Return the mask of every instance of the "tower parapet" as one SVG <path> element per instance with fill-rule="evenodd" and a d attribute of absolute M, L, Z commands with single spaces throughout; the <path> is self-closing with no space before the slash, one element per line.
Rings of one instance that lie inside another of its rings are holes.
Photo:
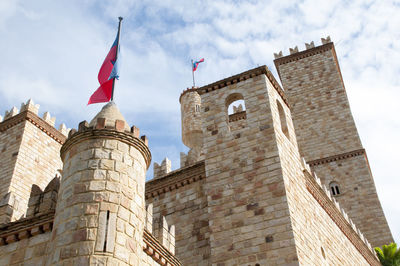
<path fill-rule="evenodd" d="M 289 48 L 289 56 L 295 55 L 302 56 L 307 56 L 306 51 L 316 47 L 315 46 L 314 41 L 309 42 L 311 43 L 305 43 L 305 48 L 307 49 L 303 51 L 299 51 L 298 46 L 296 46 L 293 48 Z M 332 44 L 332 42 L 330 36 L 325 37 L 327 38 L 321 38 L 321 44 L 323 45 L 328 44 Z M 275 60 L 283 57 L 287 57 L 288 56 L 284 56 L 282 51 L 277 52 L 279 53 L 274 53 L 274 56 Z M 288 60 L 289 60 L 289 58 L 285 58 Z"/>
<path fill-rule="evenodd" d="M 153 176 L 155 179 L 164 176 L 170 172 L 171 172 L 171 161 L 167 158 L 165 158 L 159 166 L 159 164 L 155 162 L 153 165 L 154 174 Z"/>

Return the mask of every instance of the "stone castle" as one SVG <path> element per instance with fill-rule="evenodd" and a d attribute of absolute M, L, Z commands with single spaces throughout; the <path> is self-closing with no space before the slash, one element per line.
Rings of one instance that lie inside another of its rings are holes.
<path fill-rule="evenodd" d="M 8 111 L 0 123 L 0 265 L 259 265 L 380 265 L 372 248 L 390 243 L 393 239 L 378 198 L 366 153 L 361 143 L 350 109 L 334 46 L 329 37 L 316 47 L 313 42 L 306 44 L 306 50 L 290 49 L 290 55 L 275 54 L 275 64 L 282 84 L 282 88 L 267 67 L 262 66 L 199 88 L 186 89 L 180 96 L 182 116 L 182 141 L 191 151 L 181 154 L 181 168 L 171 171 L 171 162 L 166 158 L 160 165 L 154 162 L 154 178 L 146 183 L 145 174 L 151 162 L 147 136 L 140 136 L 138 128 L 128 124 L 113 102 L 106 104 L 90 123 L 83 120 L 76 129 L 68 130 L 63 123 L 57 131 L 54 120 L 47 111 L 42 118 L 37 115 L 39 106 L 30 101 Z"/>

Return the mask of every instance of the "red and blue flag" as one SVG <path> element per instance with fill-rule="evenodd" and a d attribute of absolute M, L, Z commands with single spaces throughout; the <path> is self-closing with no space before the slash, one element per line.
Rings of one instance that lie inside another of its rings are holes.
<path fill-rule="evenodd" d="M 199 63 L 200 63 L 204 62 L 204 58 L 203 58 L 198 61 L 193 62 L 192 70 L 193 72 L 197 70 Z"/>
<path fill-rule="evenodd" d="M 88 106 L 90 104 L 110 101 L 112 95 L 113 85 L 114 79 L 119 79 L 118 68 L 118 51 L 119 47 L 118 43 L 119 35 L 119 31 L 113 44 L 102 65 L 98 74 L 98 79 L 100 86 L 91 96 L 88 102 Z"/>

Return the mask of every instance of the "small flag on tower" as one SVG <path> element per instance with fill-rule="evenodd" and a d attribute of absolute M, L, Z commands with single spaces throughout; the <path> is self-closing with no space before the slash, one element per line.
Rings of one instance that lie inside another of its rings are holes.
<path fill-rule="evenodd" d="M 192 72 L 193 70 L 193 72 L 196 71 L 199 64 L 200 63 L 204 62 L 204 58 L 203 58 L 198 61 L 193 62 Z"/>
<path fill-rule="evenodd" d="M 203 62 L 204 62 L 204 58 L 200 59 L 199 61 L 195 61 L 191 60 L 192 66 L 192 71 L 193 85 L 193 89 L 195 86 L 195 80 L 194 73 L 197 69 L 199 64 Z"/>
<path fill-rule="evenodd" d="M 98 79 L 100 86 L 91 96 L 87 105 L 95 103 L 107 102 L 113 100 L 113 96 L 115 81 L 115 79 L 119 79 L 118 68 L 119 45 L 120 33 L 120 29 L 121 25 L 122 17 L 119 17 L 119 21 L 118 32 L 115 40 L 111 48 L 102 65 L 98 74 Z"/>

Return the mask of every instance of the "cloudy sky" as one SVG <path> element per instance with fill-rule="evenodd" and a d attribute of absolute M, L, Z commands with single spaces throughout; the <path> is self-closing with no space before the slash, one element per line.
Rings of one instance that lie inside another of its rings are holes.
<path fill-rule="evenodd" d="M 116 86 L 115 100 L 129 123 L 137 126 L 148 136 L 154 161 L 159 163 L 166 156 L 170 158 L 174 169 L 179 168 L 179 152 L 188 150 L 180 141 L 180 108 L 178 99 L 182 90 L 191 85 L 190 60 L 204 57 L 205 61 L 196 73 L 197 84 L 202 86 L 260 65 L 267 65 L 277 77 L 273 62 L 273 53 L 281 50 L 287 56 L 289 47 L 297 46 L 304 51 L 304 42 L 314 41 L 316 45 L 320 45 L 320 38 L 330 35 L 335 44 L 353 114 L 364 146 L 367 150 L 377 189 L 395 240 L 400 241 L 400 207 L 399 202 L 400 180 L 399 176 L 400 124 L 398 120 L 400 92 L 400 3 L 395 1 L 285 1 L 225 1 L 153 0 L 149 1 L 121 0 L 108 1 L 82 0 L 57 1 L 47 0 L 24 1 L 0 0 L 0 46 L 2 61 L 0 65 L 0 115 L 30 98 L 41 105 L 40 114 L 47 111 L 57 118 L 56 124 L 66 123 L 69 128 L 76 127 L 81 120 L 89 120 L 100 110 L 102 104 L 86 106 L 89 97 L 98 86 L 97 73 L 115 37 L 119 15 L 124 17 L 121 39 L 121 77 Z M 150 170 L 147 177 L 153 176 Z"/>

